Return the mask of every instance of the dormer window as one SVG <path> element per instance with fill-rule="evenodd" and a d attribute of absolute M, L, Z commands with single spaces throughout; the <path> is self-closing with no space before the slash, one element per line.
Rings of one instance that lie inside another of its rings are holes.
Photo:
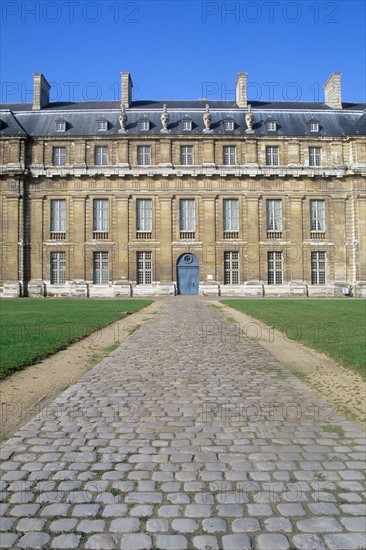
<path fill-rule="evenodd" d="M 310 132 L 319 132 L 319 122 L 315 121 L 310 121 L 309 124 L 309 128 Z"/>
<path fill-rule="evenodd" d="M 234 120 L 232 119 L 226 119 L 224 122 L 224 127 L 225 131 L 233 131 L 234 129 Z"/>
<path fill-rule="evenodd" d="M 101 119 L 97 121 L 97 125 L 98 131 L 107 131 L 108 129 L 108 121 L 104 119 Z"/>
<path fill-rule="evenodd" d="M 271 120 L 273 119 L 266 121 L 266 125 L 267 131 L 273 132 L 277 131 L 277 124 L 276 120 Z"/>
<path fill-rule="evenodd" d="M 182 130 L 187 131 L 191 131 L 192 129 L 192 120 L 187 118 L 182 120 Z"/>
<path fill-rule="evenodd" d="M 142 131 L 146 131 L 150 130 L 150 121 L 148 118 L 144 118 L 139 121 L 139 130 Z"/>
<path fill-rule="evenodd" d="M 66 121 L 62 120 L 57 120 L 56 123 L 56 131 L 59 132 L 65 132 L 66 130 Z"/>

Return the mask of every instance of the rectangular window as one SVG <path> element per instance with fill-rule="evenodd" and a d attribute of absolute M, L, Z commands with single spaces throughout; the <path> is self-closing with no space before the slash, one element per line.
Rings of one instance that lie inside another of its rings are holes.
<path fill-rule="evenodd" d="M 93 284 L 108 284 L 109 280 L 109 263 L 108 252 L 93 252 Z"/>
<path fill-rule="evenodd" d="M 93 238 L 100 239 L 104 239 L 108 238 L 109 224 L 109 199 L 93 199 Z"/>
<path fill-rule="evenodd" d="M 152 229 L 152 199 L 137 199 L 136 204 L 136 228 L 137 232 L 146 232 L 151 233 Z"/>
<path fill-rule="evenodd" d="M 50 263 L 50 280 L 51 284 L 64 284 L 65 282 L 66 267 L 65 252 L 51 252 Z"/>
<path fill-rule="evenodd" d="M 182 129 L 186 131 L 188 131 L 192 130 L 192 121 L 190 120 L 183 120 L 182 123 Z"/>
<path fill-rule="evenodd" d="M 52 154 L 52 164 L 55 166 L 65 166 L 66 162 L 66 148 L 64 147 L 53 147 Z"/>
<path fill-rule="evenodd" d="M 268 284 L 282 284 L 283 280 L 283 257 L 282 252 L 268 252 Z"/>
<path fill-rule="evenodd" d="M 276 131 L 277 129 L 277 125 L 276 121 L 268 121 L 267 124 L 267 131 Z"/>
<path fill-rule="evenodd" d="M 108 165 L 108 147 L 106 146 L 96 146 L 95 149 L 95 165 Z"/>
<path fill-rule="evenodd" d="M 310 122 L 309 126 L 310 128 L 310 132 L 318 132 L 319 130 L 319 123 L 317 122 Z"/>
<path fill-rule="evenodd" d="M 279 147 L 277 146 L 267 146 L 266 149 L 266 165 L 271 166 L 278 166 L 279 164 Z"/>
<path fill-rule="evenodd" d="M 63 121 L 57 121 L 56 124 L 56 131 L 59 132 L 64 132 L 66 129 L 66 123 Z"/>
<path fill-rule="evenodd" d="M 223 164 L 226 165 L 235 165 L 236 163 L 236 147 L 234 146 L 224 146 L 223 149 Z"/>
<path fill-rule="evenodd" d="M 136 279 L 138 284 L 152 284 L 152 252 L 137 252 L 137 275 Z"/>
<path fill-rule="evenodd" d="M 150 122 L 147 118 L 146 120 L 140 120 L 139 123 L 139 129 L 143 131 L 148 131 L 150 128 Z"/>
<path fill-rule="evenodd" d="M 50 223 L 51 239 L 54 233 L 59 236 L 56 238 L 64 238 L 66 231 L 66 199 L 62 199 L 58 200 L 51 200 L 51 214 Z M 63 234 L 62 236 L 59 234 Z"/>
<path fill-rule="evenodd" d="M 239 284 L 239 252 L 224 252 L 224 284 Z"/>
<path fill-rule="evenodd" d="M 138 165 L 150 165 L 151 163 L 151 146 L 137 146 L 137 159 Z"/>
<path fill-rule="evenodd" d="M 236 199 L 224 199 L 223 204 L 223 226 L 224 232 L 239 232 L 239 201 Z"/>
<path fill-rule="evenodd" d="M 226 131 L 233 131 L 234 129 L 234 121 L 232 120 L 226 120 L 224 123 L 224 127 Z"/>
<path fill-rule="evenodd" d="M 325 200 L 310 200 L 310 217 L 311 231 L 316 231 L 325 232 L 326 228 L 325 221 Z"/>
<path fill-rule="evenodd" d="M 282 199 L 267 199 L 266 204 L 266 218 L 267 234 L 267 238 L 282 238 Z"/>
<path fill-rule="evenodd" d="M 193 153 L 193 146 L 181 146 L 180 149 L 180 161 L 181 165 L 192 165 L 194 164 Z"/>
<path fill-rule="evenodd" d="M 321 148 L 319 147 L 309 147 L 309 166 L 321 166 Z"/>
<path fill-rule="evenodd" d="M 180 199 L 180 228 L 181 236 L 182 238 L 182 233 L 186 234 L 187 232 L 194 235 L 190 238 L 194 238 L 195 226 L 195 199 Z"/>
<path fill-rule="evenodd" d="M 100 120 L 98 122 L 97 120 L 98 130 L 99 131 L 107 131 L 108 129 L 108 121 Z"/>
<path fill-rule="evenodd" d="M 324 285 L 326 282 L 326 252 L 311 252 L 311 277 L 313 285 Z"/>

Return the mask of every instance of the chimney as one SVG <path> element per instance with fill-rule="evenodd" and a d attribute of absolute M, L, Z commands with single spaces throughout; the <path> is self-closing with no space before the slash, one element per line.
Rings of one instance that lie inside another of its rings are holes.
<path fill-rule="evenodd" d="M 247 73 L 242 72 L 238 74 L 236 82 L 236 101 L 237 105 L 241 108 L 247 108 Z"/>
<path fill-rule="evenodd" d="M 325 104 L 334 109 L 342 109 L 341 94 L 341 73 L 332 73 L 324 85 L 325 97 Z"/>
<path fill-rule="evenodd" d="M 132 99 L 132 88 L 133 86 L 130 74 L 129 72 L 121 72 L 121 106 L 125 104 L 125 107 L 129 107 L 131 105 Z"/>
<path fill-rule="evenodd" d="M 33 90 L 33 110 L 39 110 L 45 107 L 49 104 L 49 94 L 51 86 L 43 75 L 42 73 L 33 73 L 33 85 L 34 83 Z"/>

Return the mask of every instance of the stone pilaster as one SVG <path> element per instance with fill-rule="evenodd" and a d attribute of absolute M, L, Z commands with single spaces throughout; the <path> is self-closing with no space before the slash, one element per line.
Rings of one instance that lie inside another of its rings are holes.
<path fill-rule="evenodd" d="M 83 281 L 86 279 L 85 270 L 86 257 L 87 251 L 85 247 L 85 197 L 72 198 L 70 205 L 72 209 L 70 233 L 70 239 L 73 244 L 73 257 L 70 272 L 70 279 L 74 280 Z M 92 273 L 92 265 L 88 265 L 88 272 L 91 279 L 92 277 L 90 274 Z"/>
<path fill-rule="evenodd" d="M 204 140 L 202 147 L 203 163 L 204 166 L 214 166 L 215 164 L 214 151 L 214 141 L 212 140 Z"/>
<path fill-rule="evenodd" d="M 162 138 L 160 141 L 160 165 L 170 167 L 172 164 L 172 154 L 171 143 L 172 143 L 170 138 L 166 137 L 167 138 Z"/>
<path fill-rule="evenodd" d="M 290 211 L 290 218 L 287 220 L 288 234 L 291 244 L 284 253 L 284 271 L 286 275 L 284 279 L 288 281 L 300 281 L 304 280 L 303 265 L 303 258 L 302 243 L 304 239 L 303 228 L 303 203 L 304 197 L 299 195 L 289 197 L 290 203 L 289 207 Z"/>
<path fill-rule="evenodd" d="M 114 267 L 115 279 L 123 281 L 129 281 L 129 249 L 128 245 L 129 239 L 129 217 L 128 213 L 129 209 L 129 200 L 127 196 L 124 197 L 117 197 L 115 201 L 116 205 L 115 209 L 116 211 L 116 233 L 115 237 L 117 249 L 117 252 L 115 256 L 115 262 Z"/>
<path fill-rule="evenodd" d="M 2 212 L 4 228 L 3 258 L 1 279 L 11 281 L 18 281 L 19 260 L 18 257 L 19 223 L 19 199 L 17 195 L 4 197 Z"/>
<path fill-rule="evenodd" d="M 159 273 L 158 277 L 161 282 L 170 282 L 176 279 L 176 275 L 172 271 L 174 270 L 172 254 L 172 197 L 164 197 L 159 197 L 160 215 L 160 248 L 159 269 Z"/>
<path fill-rule="evenodd" d="M 202 207 L 203 219 L 201 222 L 200 238 L 204 244 L 203 262 L 201 263 L 200 270 L 200 280 L 206 282 L 215 281 L 217 276 L 216 273 L 215 254 L 209 252 L 216 250 L 215 249 L 216 235 L 216 200 L 215 196 L 202 197 Z"/>
<path fill-rule="evenodd" d="M 366 281 L 366 193 L 360 192 L 355 195 L 358 223 L 358 228 L 356 231 L 356 237 L 355 241 L 356 251 L 356 281 Z"/>
<path fill-rule="evenodd" d="M 44 218 L 43 207 L 44 201 L 43 197 L 33 197 L 31 203 L 31 274 L 31 280 L 43 280 L 43 243 L 44 237 L 43 232 Z M 49 265 L 44 266 L 49 272 Z M 49 273 L 45 273 L 46 278 L 49 278 Z"/>
<path fill-rule="evenodd" d="M 244 281 L 260 281 L 260 269 L 259 229 L 259 196 L 249 196 L 247 199 L 247 245 L 244 251 Z"/>
<path fill-rule="evenodd" d="M 346 212 L 345 210 L 346 206 L 346 197 L 342 196 L 343 197 L 332 197 L 331 206 L 332 204 L 333 213 L 332 240 L 334 241 L 335 247 L 334 254 L 332 259 L 334 263 L 334 281 L 347 281 L 346 262 L 345 232 Z"/>

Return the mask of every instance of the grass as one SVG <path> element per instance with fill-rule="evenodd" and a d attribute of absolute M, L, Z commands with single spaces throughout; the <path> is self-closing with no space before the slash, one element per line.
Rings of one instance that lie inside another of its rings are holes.
<path fill-rule="evenodd" d="M 272 300 L 222 300 L 222 303 L 247 314 L 267 324 L 285 334 L 288 339 L 297 341 L 326 354 L 344 366 L 352 369 L 365 376 L 366 321 L 366 302 L 362 300 L 343 299 L 339 300 Z"/>
<path fill-rule="evenodd" d="M 56 352 L 65 348 L 71 343 L 80 340 L 90 334 L 150 304 L 150 300 L 122 300 L 44 299 L 1 299 L 0 304 L 0 378 L 4 378 L 11 373 L 33 364 Z"/>

